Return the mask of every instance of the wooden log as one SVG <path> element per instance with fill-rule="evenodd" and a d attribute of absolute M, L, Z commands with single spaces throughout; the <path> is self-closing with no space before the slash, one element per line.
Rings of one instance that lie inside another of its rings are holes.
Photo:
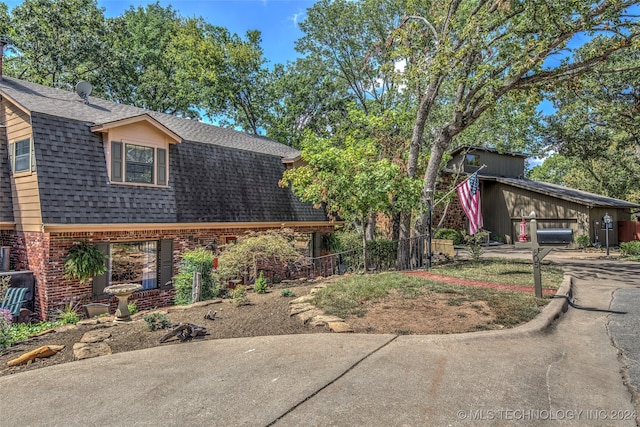
<path fill-rule="evenodd" d="M 195 325 L 188 323 L 179 323 L 181 324 L 174 325 L 172 330 L 168 332 L 160 339 L 160 343 L 164 343 L 172 337 L 176 337 L 182 342 L 194 337 L 206 335 L 206 328 Z"/>
<path fill-rule="evenodd" d="M 29 335 L 29 338 L 38 337 L 51 333 L 55 333 L 55 329 L 51 328 L 53 329 L 48 329 L 44 331 L 37 333 Z"/>
<path fill-rule="evenodd" d="M 20 365 L 25 364 L 39 358 L 44 358 L 52 356 L 63 349 L 65 345 L 49 345 L 47 346 L 43 346 L 36 349 L 23 354 L 17 358 L 7 362 L 7 366 L 11 367 Z"/>

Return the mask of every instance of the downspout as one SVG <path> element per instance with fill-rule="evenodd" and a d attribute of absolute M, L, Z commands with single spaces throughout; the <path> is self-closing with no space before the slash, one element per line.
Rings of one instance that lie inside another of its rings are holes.
<path fill-rule="evenodd" d="M 4 49 L 7 43 L 4 40 L 0 39 L 0 80 L 2 80 L 3 76 L 3 63 Z"/>

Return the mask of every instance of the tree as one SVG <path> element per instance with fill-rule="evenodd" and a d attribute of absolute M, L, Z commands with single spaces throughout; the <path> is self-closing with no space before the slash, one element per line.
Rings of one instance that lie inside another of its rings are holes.
<path fill-rule="evenodd" d="M 238 128 L 250 133 L 257 134 L 263 133 L 263 127 L 271 103 L 270 92 L 267 88 L 268 78 L 268 71 L 265 66 L 266 60 L 263 55 L 260 31 L 253 30 L 246 33 L 246 40 L 224 28 L 213 26 L 200 19 L 191 19 L 186 22 L 185 30 L 179 34 L 170 51 L 184 67 L 180 77 L 188 82 L 192 91 L 196 93 L 196 100 L 207 116 L 220 125 Z"/>
<path fill-rule="evenodd" d="M 112 58 L 100 71 L 93 81 L 96 93 L 111 100 L 165 113 L 192 118 L 199 117 L 193 87 L 182 78 L 181 71 L 184 65 L 171 48 L 181 32 L 185 30 L 186 23 L 171 6 L 164 8 L 157 2 L 143 7 L 131 7 L 121 16 L 109 20 L 110 32 L 109 42 L 113 51 Z M 190 50 L 183 55 L 193 55 Z"/>
<path fill-rule="evenodd" d="M 553 150 L 572 163 L 572 167 L 567 170 L 562 180 L 578 188 L 636 202 L 640 200 L 640 195 L 637 189 L 640 178 L 640 104 L 640 48 L 627 49 L 623 54 L 613 54 L 606 66 L 593 73 L 578 76 L 560 85 L 551 96 L 556 112 L 546 118 L 545 136 Z M 599 37 L 578 51 L 578 55 L 586 54 L 602 43 Z"/>
<path fill-rule="evenodd" d="M 354 223 L 359 228 L 363 243 L 363 259 L 366 260 L 366 241 L 372 236 L 367 236 L 367 226 L 371 215 L 380 212 L 391 214 L 394 209 L 407 209 L 416 203 L 415 195 L 420 184 L 416 181 L 408 181 L 400 171 L 400 165 L 393 162 L 385 152 L 388 147 L 380 145 L 381 138 L 377 138 L 379 129 L 383 126 L 375 119 L 356 110 L 351 110 L 352 123 L 344 128 L 338 129 L 335 134 L 329 137 L 318 137 L 307 132 L 304 139 L 301 158 L 306 162 L 303 166 L 285 171 L 281 185 L 290 185 L 295 194 L 303 201 L 317 205 L 323 205 L 330 214 Z"/>
<path fill-rule="evenodd" d="M 627 8 L 638 2 L 630 0 L 607 0 L 599 2 L 541 1 L 506 2 L 501 0 L 472 2 L 459 0 L 432 2 L 413 2 L 408 6 L 415 14 L 406 17 L 389 40 L 396 48 L 395 56 L 398 61 L 410 56 L 404 76 L 420 93 L 407 164 L 408 176 L 415 176 L 427 122 L 434 131 L 430 143 L 430 158 L 424 175 L 423 196 L 425 200 L 434 189 L 442 159 L 456 137 L 475 123 L 506 95 L 511 93 L 525 100 L 538 97 L 540 87 L 552 88 L 557 82 L 592 70 L 604 62 L 614 53 L 628 48 L 637 40 L 638 30 L 637 20 L 626 20 Z M 566 56 L 568 43 L 577 33 L 602 33 L 602 42 L 597 48 L 572 61 L 551 61 L 558 56 Z M 437 123 L 431 122 L 436 106 L 447 106 L 449 112 Z M 402 237 L 408 237 L 410 217 L 403 217 Z M 422 232 L 423 220 L 417 232 Z"/>
<path fill-rule="evenodd" d="M 90 79 L 103 65 L 109 61 L 111 50 L 106 37 L 108 31 L 102 9 L 98 8 L 95 0 L 26 0 L 12 10 L 11 27 L 8 34 L 16 54 L 6 58 L 5 71 L 8 75 L 56 87 L 73 87 L 80 79 Z"/>

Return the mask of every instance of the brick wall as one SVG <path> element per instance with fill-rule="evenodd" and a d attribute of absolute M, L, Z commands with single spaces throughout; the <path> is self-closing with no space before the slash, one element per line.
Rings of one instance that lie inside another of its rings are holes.
<path fill-rule="evenodd" d="M 12 257 L 15 261 L 14 268 L 18 270 L 33 270 L 36 283 L 35 304 L 36 314 L 43 319 L 49 317 L 51 312 L 68 304 L 83 304 L 92 301 L 92 283 L 80 284 L 77 280 L 64 278 L 63 263 L 70 247 L 86 239 L 89 243 L 112 242 L 126 242 L 167 239 L 173 239 L 173 271 L 177 275 L 177 267 L 183 252 L 196 248 L 222 243 L 225 236 L 242 236 L 248 229 L 231 228 L 215 229 L 143 230 L 120 232 L 70 232 L 58 233 L 16 232 L 13 247 Z M 135 300 L 139 309 L 166 306 L 171 304 L 174 293 L 173 289 L 155 289 L 141 291 L 133 294 L 130 300 Z M 319 232 L 330 233 L 334 230 L 332 226 L 324 227 L 298 227 L 295 231 L 306 233 Z M 115 298 L 99 300 L 94 302 L 110 302 L 114 312 L 116 304 Z M 262 228 L 251 229 L 255 231 L 264 231 L 268 229 Z"/>

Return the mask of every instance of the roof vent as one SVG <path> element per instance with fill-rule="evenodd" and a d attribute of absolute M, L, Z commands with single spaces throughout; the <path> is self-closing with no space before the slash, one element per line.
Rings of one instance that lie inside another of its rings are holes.
<path fill-rule="evenodd" d="M 89 104 L 89 95 L 91 94 L 92 90 L 92 86 L 89 82 L 83 81 L 81 81 L 77 83 L 75 88 L 78 95 L 83 99 L 85 104 Z"/>

